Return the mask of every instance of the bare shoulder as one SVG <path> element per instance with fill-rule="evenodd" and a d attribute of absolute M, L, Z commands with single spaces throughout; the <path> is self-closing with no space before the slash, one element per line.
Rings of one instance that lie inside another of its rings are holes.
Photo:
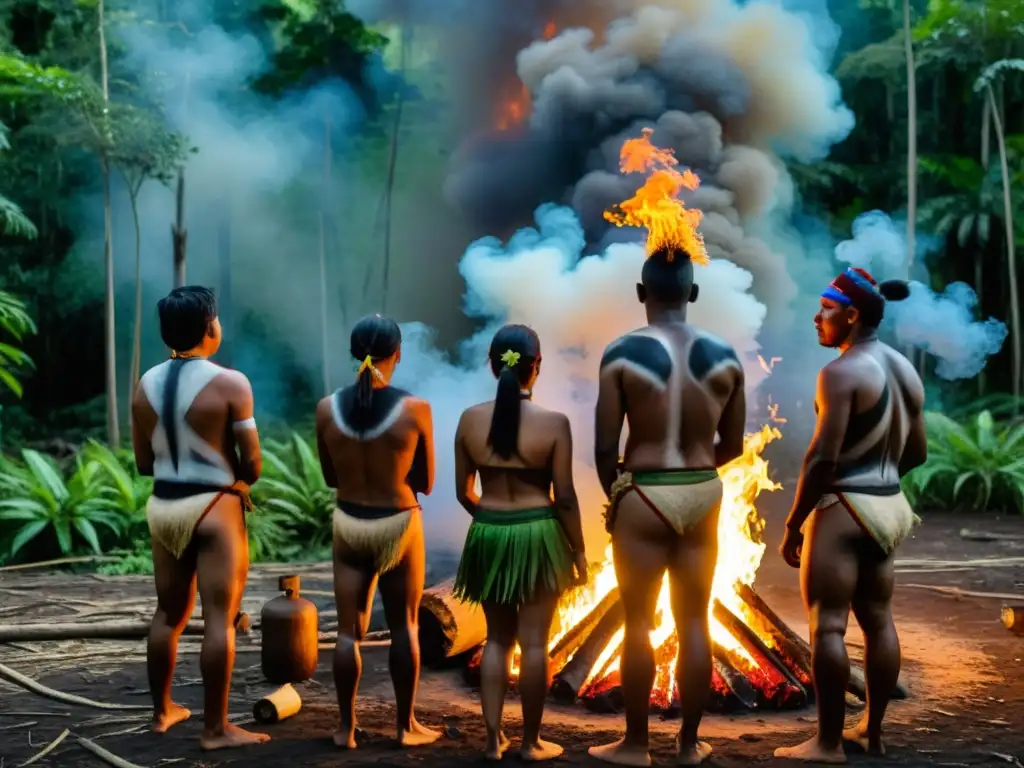
<path fill-rule="evenodd" d="M 925 395 L 923 382 L 915 366 L 901 353 L 888 345 L 884 345 L 885 354 L 893 373 L 903 389 L 911 405 L 917 408 L 923 407 Z"/>
<path fill-rule="evenodd" d="M 561 432 L 568 432 L 571 428 L 568 416 L 563 412 L 545 408 L 533 403 L 529 403 L 530 408 L 544 424 L 547 428 Z"/>
<path fill-rule="evenodd" d="M 333 416 L 333 402 L 334 395 L 330 395 L 320 399 L 316 408 L 316 416 L 318 423 L 326 420 L 330 420 Z"/>
<path fill-rule="evenodd" d="M 835 394 L 852 390 L 860 369 L 860 362 L 851 356 L 843 355 L 825 365 L 820 371 L 818 377 L 818 384 L 819 390 L 831 394 Z"/>
<path fill-rule="evenodd" d="M 492 401 L 480 403 L 471 406 L 465 409 L 460 416 L 458 427 L 459 430 L 472 427 L 477 422 L 484 418 L 493 405 Z"/>
<path fill-rule="evenodd" d="M 223 385 L 227 387 L 233 392 L 242 395 L 252 395 L 252 389 L 251 382 L 245 374 L 235 369 L 218 366 L 220 370 L 217 377 Z"/>

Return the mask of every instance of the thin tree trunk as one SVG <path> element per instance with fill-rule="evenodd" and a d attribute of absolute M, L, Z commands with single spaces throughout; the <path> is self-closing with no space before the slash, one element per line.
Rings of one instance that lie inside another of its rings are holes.
<path fill-rule="evenodd" d="M 110 170 L 106 145 L 100 156 L 103 185 L 104 210 L 105 248 L 104 264 L 105 268 L 105 332 L 106 362 L 107 430 L 109 446 L 114 449 L 119 447 L 120 441 L 117 388 L 116 339 L 114 276 L 114 264 L 112 246 L 112 224 L 110 178 Z M 97 8 L 97 24 L 100 53 L 102 95 L 103 99 L 103 139 L 105 144 L 110 142 L 109 117 L 109 83 L 107 53 L 104 25 L 104 0 L 99 0 Z"/>
<path fill-rule="evenodd" d="M 910 0 L 903 0 L 903 13 L 904 43 L 907 77 L 907 117 L 908 121 L 907 174 L 908 195 L 907 200 L 907 275 L 908 279 L 914 262 L 916 251 L 917 170 L 917 107 L 916 70 L 912 40 Z M 910 359 L 915 360 L 914 350 L 908 350 Z M 923 358 L 919 362 L 919 371 L 923 372 Z"/>
<path fill-rule="evenodd" d="M 996 103 L 994 90 L 989 82 L 986 86 L 986 95 L 989 101 L 996 138 L 1001 170 L 1003 194 L 1005 232 L 1010 300 L 1013 367 L 1012 389 L 1015 402 L 1015 413 L 1017 412 L 1021 389 L 1021 336 L 1020 311 L 1015 256 L 1015 235 L 1010 181 L 1002 119 Z"/>
<path fill-rule="evenodd" d="M 129 197 L 135 237 L 135 298 L 132 352 L 128 406 L 128 418 L 130 428 L 132 424 L 132 412 L 131 403 L 134 399 L 135 391 L 141 375 L 141 338 L 142 316 L 141 231 L 137 205 L 137 198 L 139 187 L 133 189 L 129 184 Z"/>
<path fill-rule="evenodd" d="M 399 140 L 405 93 L 405 81 L 407 70 L 408 51 L 411 43 L 411 28 L 406 25 L 403 29 L 400 53 L 400 70 L 402 83 L 395 109 L 390 147 L 388 171 L 386 183 L 386 194 L 383 271 L 382 286 L 382 313 L 387 312 L 390 277 L 393 193 Z"/>
<path fill-rule="evenodd" d="M 177 178 L 176 201 L 176 211 L 175 222 L 172 226 L 173 270 L 173 288 L 185 286 L 186 274 L 187 231 L 184 227 L 184 205 L 185 183 L 183 167 L 179 167 Z"/>
<path fill-rule="evenodd" d="M 991 112 L 991 105 L 987 97 L 983 102 L 983 107 L 981 131 L 981 153 L 980 162 L 983 169 L 987 173 L 989 167 L 991 152 L 990 146 L 992 117 Z M 984 272 L 983 265 L 985 256 L 981 255 L 975 260 L 976 270 L 976 290 L 978 298 L 978 305 L 979 313 L 984 318 L 983 305 L 983 298 L 984 287 L 983 276 Z M 979 397 L 983 396 L 987 388 L 987 372 L 983 369 L 977 377 Z"/>
<path fill-rule="evenodd" d="M 327 276 L 326 271 L 327 227 L 327 213 L 329 206 L 329 193 L 331 182 L 332 155 L 331 150 L 331 124 L 329 115 L 324 114 L 324 146 L 323 191 L 321 197 L 319 224 L 320 234 L 319 253 L 320 314 L 321 336 L 321 360 L 323 392 L 325 397 L 331 393 L 330 386 L 328 346 Z"/>
<path fill-rule="evenodd" d="M 232 227 L 233 217 L 232 198 L 230 191 L 222 203 L 218 231 L 219 293 L 217 298 L 218 310 L 224 340 L 218 354 L 219 363 L 229 367 L 233 362 L 234 325 L 232 251 Z"/>

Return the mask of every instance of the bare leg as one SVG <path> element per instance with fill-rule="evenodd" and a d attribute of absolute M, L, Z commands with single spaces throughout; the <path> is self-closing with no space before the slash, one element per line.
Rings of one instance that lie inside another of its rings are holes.
<path fill-rule="evenodd" d="M 204 726 L 199 745 L 205 750 L 239 747 L 269 741 L 269 735 L 249 732 L 227 722 L 228 701 L 235 654 L 235 620 L 246 584 L 249 562 L 247 536 L 243 512 L 238 499 L 231 495 L 221 498 L 200 523 L 196 531 L 198 583 L 203 608 L 204 632 L 200 660 L 204 688 Z"/>
<path fill-rule="evenodd" d="M 629 494 L 620 503 L 612 538 L 615 570 L 625 612 L 625 627 L 621 666 L 622 684 L 625 702 L 626 730 L 623 738 L 611 744 L 590 748 L 589 755 L 604 761 L 629 766 L 650 766 L 651 760 L 648 749 L 648 726 L 650 699 L 656 672 L 654 654 L 649 635 L 652 628 L 657 599 L 669 561 L 668 550 L 677 543 L 677 538 L 653 512 L 633 494 Z"/>
<path fill-rule="evenodd" d="M 550 685 L 548 645 L 551 625 L 558 601 L 556 596 L 547 596 L 520 606 L 518 620 L 518 637 L 521 650 L 520 674 L 518 687 L 522 702 L 524 729 L 520 755 L 527 761 L 540 761 L 556 758 L 564 752 L 561 746 L 541 739 L 540 735 L 545 699 Z"/>
<path fill-rule="evenodd" d="M 845 642 L 845 634 L 858 577 L 858 561 L 856 548 L 861 532 L 847 511 L 841 505 L 835 505 L 812 513 L 801 559 L 801 589 L 809 614 L 812 651 L 812 669 L 818 713 L 818 733 L 809 740 L 792 748 L 780 748 L 775 751 L 775 757 L 827 763 L 844 763 L 845 759 L 842 743 L 842 733 L 845 716 L 845 695 L 850 672 L 850 667 Z"/>
<path fill-rule="evenodd" d="M 719 512 L 717 507 L 683 538 L 682 545 L 674 554 L 669 566 L 669 575 L 672 610 L 676 625 L 679 642 L 676 673 L 676 682 L 680 697 L 682 722 L 677 739 L 678 756 L 677 763 L 683 765 L 698 765 L 711 755 L 712 749 L 709 743 L 698 741 L 698 730 L 709 697 L 712 674 L 712 651 L 708 613 L 718 549 L 717 533 Z"/>
<path fill-rule="evenodd" d="M 420 651 L 418 639 L 418 611 L 424 583 L 424 549 L 421 515 L 415 513 L 405 534 L 404 553 L 398 565 L 380 577 L 380 586 L 387 623 L 391 633 L 389 666 L 396 697 L 397 739 L 404 746 L 417 746 L 431 744 L 440 738 L 441 733 L 425 727 L 416 720 L 414 711 L 420 671 Z"/>
<path fill-rule="evenodd" d="M 147 643 L 147 672 L 154 705 L 153 730 L 162 733 L 190 716 L 190 710 L 171 701 L 171 689 L 179 638 L 193 611 L 196 591 L 196 547 L 189 547 L 179 561 L 158 542 L 153 540 L 152 550 L 157 598 L 157 608 L 152 621 Z"/>
<path fill-rule="evenodd" d="M 334 737 L 335 746 L 350 749 L 356 748 L 355 734 L 356 726 L 355 703 L 362 667 L 359 644 L 365 636 L 369 624 L 373 596 L 377 581 L 377 575 L 371 564 L 357 557 L 341 542 L 336 542 L 334 549 L 334 587 L 336 606 L 338 614 L 338 628 L 333 664 L 333 672 L 339 706 L 340 722 Z"/>
<path fill-rule="evenodd" d="M 854 742 L 869 754 L 885 755 L 882 737 L 882 724 L 886 709 L 898 681 L 901 663 L 901 648 L 891 612 L 891 602 L 895 581 L 893 556 L 883 557 L 880 550 L 871 553 L 869 545 L 874 546 L 874 541 L 865 541 L 866 552 L 862 554 L 856 593 L 853 603 L 853 612 L 864 633 L 867 709 L 860 723 L 843 733 L 844 740 Z"/>
<path fill-rule="evenodd" d="M 487 639 L 481 663 L 481 705 L 487 733 L 485 757 L 490 760 L 500 760 L 508 746 L 508 741 L 505 737 L 501 726 L 504 702 L 507 689 L 512 657 L 516 640 L 518 607 L 514 605 L 486 603 L 482 606 L 486 617 Z"/>

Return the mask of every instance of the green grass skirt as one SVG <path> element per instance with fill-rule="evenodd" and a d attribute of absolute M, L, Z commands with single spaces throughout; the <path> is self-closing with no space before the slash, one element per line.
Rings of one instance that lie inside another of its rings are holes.
<path fill-rule="evenodd" d="M 490 602 L 504 604 L 522 604 L 544 594 L 559 595 L 573 584 L 574 568 L 571 548 L 560 523 L 551 507 L 510 511 L 478 510 L 468 532 L 454 586 L 454 597 L 469 603 Z"/>

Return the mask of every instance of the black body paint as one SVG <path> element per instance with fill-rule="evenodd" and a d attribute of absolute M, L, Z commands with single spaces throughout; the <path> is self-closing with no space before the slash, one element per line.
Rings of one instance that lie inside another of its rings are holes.
<path fill-rule="evenodd" d="M 737 355 L 731 347 L 708 338 L 700 337 L 693 341 L 690 349 L 689 362 L 690 371 L 698 381 L 702 380 L 714 369 L 726 361 L 739 362 Z"/>
<path fill-rule="evenodd" d="M 670 355 L 661 342 L 652 337 L 640 335 L 627 335 L 606 350 L 601 361 L 601 369 L 620 360 L 626 361 L 647 371 L 664 384 L 668 384 L 672 371 L 672 361 Z"/>

